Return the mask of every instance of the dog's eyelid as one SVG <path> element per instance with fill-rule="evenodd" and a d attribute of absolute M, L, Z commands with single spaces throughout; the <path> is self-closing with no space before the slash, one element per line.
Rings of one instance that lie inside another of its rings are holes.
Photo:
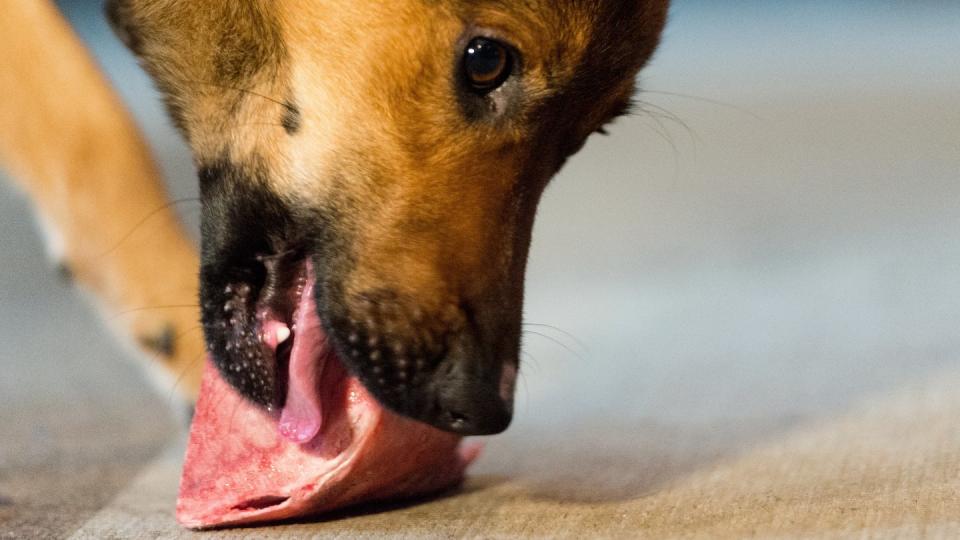
<path fill-rule="evenodd" d="M 517 40 L 512 37 L 512 33 L 505 31 L 494 26 L 490 26 L 477 24 L 470 24 L 463 32 L 459 40 L 460 48 L 461 49 L 474 39 L 478 38 L 482 38 L 498 42 L 504 45 L 509 49 L 513 51 L 519 51 L 520 47 L 517 44 Z"/>

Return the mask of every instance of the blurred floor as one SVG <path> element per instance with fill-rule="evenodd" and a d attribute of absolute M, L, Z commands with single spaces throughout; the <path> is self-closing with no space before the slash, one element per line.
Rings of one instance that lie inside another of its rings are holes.
<path fill-rule="evenodd" d="M 960 114 L 960 4 L 953 2 L 756 2 L 677 2 L 662 50 L 644 76 L 639 114 L 616 124 L 609 138 L 596 137 L 555 181 L 542 205 L 532 253 L 526 313 L 529 325 L 516 423 L 507 434 L 491 439 L 465 494 L 386 514 L 270 530 L 277 534 L 372 534 L 383 527 L 392 532 L 479 535 L 634 534 L 807 534 L 824 532 L 769 509 L 781 500 L 820 520 L 814 526 L 842 532 L 844 520 L 829 521 L 816 499 L 829 500 L 842 478 L 868 499 L 845 499 L 851 522 L 905 535 L 921 524 L 946 537 L 960 519 L 958 493 L 960 442 L 950 419 L 960 406 L 945 389 L 960 375 Z M 160 453 L 175 438 L 176 422 L 163 414 L 170 391 L 151 393 L 144 376 L 105 332 L 82 297 L 55 280 L 23 200 L 5 186 L 0 193 L 0 339 L 6 346 L 0 360 L 0 533 L 59 536 L 81 528 L 81 536 L 175 535 L 170 517 L 178 448 Z M 167 124 L 151 87 L 85 2 L 64 3 L 149 133 L 178 198 L 195 192 L 189 156 Z M 862 516 L 895 503 L 910 507 L 881 520 Z M 759 483 L 734 497 L 722 479 Z M 708 512 L 682 503 L 730 505 Z M 111 531 L 117 515 L 127 518 L 125 532 Z M 764 479 L 793 464 L 781 483 Z M 875 464 L 860 470 L 830 460 Z"/>

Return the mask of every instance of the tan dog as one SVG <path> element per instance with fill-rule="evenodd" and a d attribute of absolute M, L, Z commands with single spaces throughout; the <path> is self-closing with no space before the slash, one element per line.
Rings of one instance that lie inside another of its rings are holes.
<path fill-rule="evenodd" d="M 306 0 L 111 0 L 107 8 L 113 25 L 163 90 L 172 115 L 192 147 L 200 174 L 203 210 L 200 309 L 207 350 L 228 381 L 250 399 L 268 408 L 282 406 L 288 380 L 284 343 L 291 338 L 295 290 L 315 279 L 316 304 L 326 337 L 339 358 L 385 406 L 443 429 L 469 434 L 501 432 L 510 421 L 519 350 L 524 272 L 536 206 L 547 182 L 590 135 L 629 109 L 636 74 L 655 50 L 666 16 L 668 0 Z M 153 306 L 195 303 L 197 257 L 178 224 L 165 213 L 160 233 L 121 250 L 110 248 L 165 202 L 157 172 L 129 118 L 51 4 L 37 0 L 11 0 L 0 20 L 5 68 L 0 73 L 0 157 L 27 190 L 58 242 L 60 262 L 114 312 Z M 203 348 L 190 310 L 132 312 L 128 329 L 190 393 L 196 391 Z"/>

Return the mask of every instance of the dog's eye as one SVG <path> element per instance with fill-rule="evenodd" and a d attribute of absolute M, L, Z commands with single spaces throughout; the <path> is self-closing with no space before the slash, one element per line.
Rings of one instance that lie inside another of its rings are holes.
<path fill-rule="evenodd" d="M 507 46 L 497 41 L 486 38 L 479 37 L 471 40 L 465 51 L 463 59 L 463 67 L 467 82 L 475 92 L 483 94 L 488 93 L 502 85 L 512 72 L 512 58 Z"/>

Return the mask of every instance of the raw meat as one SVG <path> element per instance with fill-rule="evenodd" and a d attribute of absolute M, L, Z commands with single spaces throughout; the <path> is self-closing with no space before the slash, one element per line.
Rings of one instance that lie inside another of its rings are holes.
<path fill-rule="evenodd" d="M 208 361 L 189 439 L 176 510 L 178 522 L 189 528 L 208 528 L 301 518 L 367 501 L 390 499 L 431 493 L 453 487 L 462 480 L 465 469 L 479 454 L 479 446 L 460 447 L 460 437 L 396 415 L 382 407 L 335 359 L 324 366 L 321 384 L 325 389 L 322 433 L 304 445 L 284 436 L 278 428 L 279 418 L 248 402 L 222 379 L 217 369 Z"/>

